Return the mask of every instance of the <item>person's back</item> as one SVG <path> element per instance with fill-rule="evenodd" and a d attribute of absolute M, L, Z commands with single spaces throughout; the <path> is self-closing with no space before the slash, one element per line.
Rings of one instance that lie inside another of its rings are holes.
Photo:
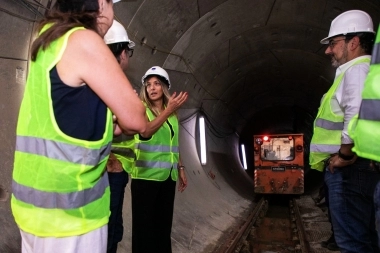
<path fill-rule="evenodd" d="M 40 25 L 41 31 L 32 48 L 32 59 L 24 96 L 21 104 L 17 129 L 15 158 L 13 178 L 12 212 L 21 231 L 23 252 L 105 252 L 109 210 L 109 190 L 107 176 L 104 172 L 110 148 L 113 133 L 112 116 L 108 106 L 118 117 L 118 123 L 124 130 L 137 132 L 145 130 L 144 108 L 109 50 L 104 44 L 102 37 L 109 28 L 113 17 L 112 0 L 59 0 Z M 92 112 L 84 112 L 77 107 L 83 106 Z M 115 84 L 108 87 L 106 80 L 111 80 Z M 76 19 L 69 19 L 70 15 L 76 15 Z M 106 69 L 102 62 L 108 63 Z"/>

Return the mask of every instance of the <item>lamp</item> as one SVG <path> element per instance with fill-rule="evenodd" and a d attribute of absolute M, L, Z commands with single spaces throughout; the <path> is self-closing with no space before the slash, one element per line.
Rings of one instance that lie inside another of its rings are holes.
<path fill-rule="evenodd" d="M 199 124 L 200 140 L 201 158 L 201 164 L 204 165 L 205 165 L 207 160 L 206 155 L 206 146 L 205 129 L 205 125 L 204 118 L 202 115 L 199 119 Z"/>
<path fill-rule="evenodd" d="M 244 144 L 241 144 L 241 151 L 243 159 L 243 166 L 246 171 L 247 169 L 246 155 L 245 148 Z"/>

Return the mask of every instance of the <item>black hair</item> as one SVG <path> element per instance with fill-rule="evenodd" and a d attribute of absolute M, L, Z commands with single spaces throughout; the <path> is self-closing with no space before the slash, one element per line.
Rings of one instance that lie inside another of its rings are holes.
<path fill-rule="evenodd" d="M 129 42 L 117 42 L 119 43 L 114 43 L 106 45 L 110 48 L 110 49 L 116 58 L 119 63 L 120 63 L 120 56 L 123 51 L 129 49 L 128 44 L 129 46 Z"/>
<path fill-rule="evenodd" d="M 359 37 L 359 41 L 361 46 L 367 55 L 371 55 L 372 51 L 374 45 L 375 35 L 374 33 L 365 32 L 361 33 L 350 33 L 344 36 L 346 37 L 345 40 L 346 43 L 356 36 Z"/>

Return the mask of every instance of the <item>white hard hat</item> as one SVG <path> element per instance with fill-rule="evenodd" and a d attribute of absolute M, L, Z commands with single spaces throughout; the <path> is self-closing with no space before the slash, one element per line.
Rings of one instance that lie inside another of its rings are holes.
<path fill-rule="evenodd" d="M 171 86 L 169 77 L 167 72 L 162 68 L 158 66 L 154 66 L 147 70 L 147 71 L 143 77 L 142 78 L 142 84 L 144 85 L 145 80 L 148 76 L 152 75 L 156 75 L 162 77 L 167 81 L 168 85 L 168 89 L 170 89 Z"/>
<path fill-rule="evenodd" d="M 129 42 L 128 47 L 131 48 L 135 46 L 135 44 L 134 42 L 130 40 L 124 27 L 124 26 L 117 21 L 115 20 L 113 20 L 113 24 L 112 25 L 107 32 L 104 37 L 104 40 L 106 44 L 110 44 L 124 42 Z"/>
<path fill-rule="evenodd" d="M 113 0 L 113 3 L 117 3 L 118 2 L 122 0 Z"/>
<path fill-rule="evenodd" d="M 332 21 L 328 37 L 325 38 L 320 41 L 321 44 L 328 44 L 330 38 L 340 35 L 345 35 L 351 33 L 357 33 L 364 32 L 375 33 L 373 27 L 373 23 L 371 18 L 366 12 L 359 10 L 351 10 L 343 13 L 338 16 Z"/>

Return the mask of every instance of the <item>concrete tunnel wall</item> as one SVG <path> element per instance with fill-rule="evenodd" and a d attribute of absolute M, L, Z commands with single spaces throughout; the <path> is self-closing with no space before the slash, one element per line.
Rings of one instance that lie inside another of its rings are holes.
<path fill-rule="evenodd" d="M 180 145 L 181 155 L 183 162 L 186 166 L 189 185 L 185 192 L 176 196 L 172 235 L 173 252 L 210 252 L 219 247 L 235 228 L 239 227 L 253 205 L 253 187 L 252 182 L 241 166 L 238 154 L 239 137 L 235 134 L 225 138 L 219 138 L 212 135 L 209 130 L 206 130 L 208 155 L 207 165 L 201 166 L 196 146 L 197 132 L 196 128 L 197 117 L 181 122 Z M 5 253 L 20 252 L 21 244 L 19 231 L 11 214 L 10 203 L 13 163 L 15 144 L 15 133 L 19 108 L 25 86 L 28 68 L 29 47 L 33 36 L 34 23 L 10 15 L 0 10 L 0 19 L 6 22 L 0 22 L 0 115 L 1 119 L 0 128 L 0 228 L 0 252 Z M 124 207 L 125 227 L 124 239 L 120 245 L 119 252 L 130 252 L 131 227 L 130 216 L 130 187 L 128 183 Z M 33 17 L 26 9 L 20 8 L 6 0 L 0 0 L 1 8 L 5 8 L 27 19 Z M 182 120 L 196 111 L 183 109 L 179 113 Z"/>
<path fill-rule="evenodd" d="M 172 240 L 173 252 L 212 252 L 226 242 L 226 238 L 232 235 L 244 221 L 255 204 L 253 200 L 254 196 L 252 181 L 242 167 L 238 158 L 238 139 L 237 135 L 222 139 L 212 136 L 206 129 L 207 153 L 207 164 L 202 166 L 197 151 L 197 118 L 195 117 L 190 120 L 181 123 L 180 134 L 180 146 L 181 158 L 186 168 L 188 180 L 188 188 L 182 193 L 176 192 L 174 216 L 172 234 Z M 126 190 L 123 214 L 125 224 L 124 237 L 119 247 L 119 252 L 131 252 L 131 226 L 130 185 L 129 183 Z M 180 114 L 181 118 L 189 111 L 181 109 Z"/>
<path fill-rule="evenodd" d="M 189 99 L 179 113 L 181 120 L 180 148 L 189 179 L 189 187 L 185 192 L 176 196 L 172 238 L 174 252 L 210 252 L 219 247 L 241 222 L 253 206 L 252 165 L 245 174 L 240 163 L 238 151 L 239 143 L 245 143 L 249 157 L 253 133 L 303 132 L 306 136 L 305 144 L 309 144 L 311 127 L 321 96 L 331 84 L 334 76 L 334 70 L 323 53 L 324 47 L 319 44 L 319 40 L 328 33 L 330 22 L 337 14 L 349 9 L 362 9 L 370 13 L 377 28 L 380 10 L 377 0 L 354 1 L 312 0 L 273 0 L 269 1 L 251 0 L 194 0 L 182 1 L 170 0 L 150 1 L 124 0 L 116 5 L 115 13 L 126 27 L 136 43 L 135 54 L 127 74 L 135 88 L 139 87 L 141 75 L 149 66 L 160 65 L 167 69 L 176 91 L 189 91 Z M 26 7 L 23 0 L 0 0 L 0 120 L 0 252 L 20 252 L 20 234 L 10 211 L 10 200 L 17 116 L 26 80 L 28 68 L 29 48 L 34 36 L 34 22 L 42 16 Z M 197 120 L 190 116 L 202 109 L 212 121 L 207 131 L 208 164 L 201 166 L 197 148 Z M 130 252 L 130 191 L 127 187 L 124 211 L 125 223 L 125 237 L 118 252 Z M 43 7 L 48 7 L 52 0 L 39 0 Z M 224 129 L 222 135 L 214 132 L 216 126 Z M 156 22 L 152 25 L 151 19 L 154 14 Z M 141 44 L 145 37 L 148 44 Z M 39 12 L 43 13 L 45 9 L 40 7 Z M 314 177 L 309 177 L 313 182 L 317 182 Z"/>

